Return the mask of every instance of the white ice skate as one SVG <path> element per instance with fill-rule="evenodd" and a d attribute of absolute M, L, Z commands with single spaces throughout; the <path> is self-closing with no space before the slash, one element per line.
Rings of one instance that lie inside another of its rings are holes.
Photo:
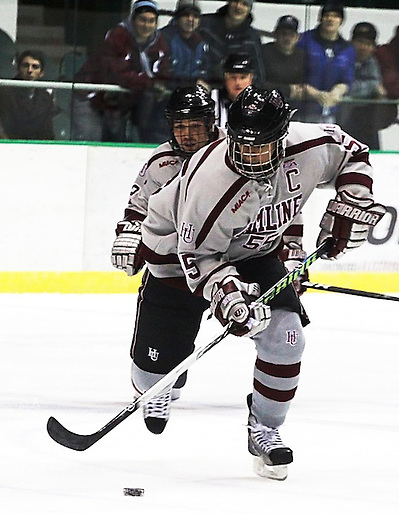
<path fill-rule="evenodd" d="M 156 396 L 143 406 L 143 410 L 144 420 L 148 430 L 155 434 L 159 434 L 163 432 L 165 428 L 169 418 L 172 395 L 172 390 L 170 390 L 162 395 Z"/>
<path fill-rule="evenodd" d="M 293 461 L 293 455 L 292 450 L 283 443 L 279 433 L 278 428 L 271 428 L 258 423 L 255 417 L 250 413 L 248 421 L 248 450 L 254 457 L 253 470 L 259 476 L 276 480 L 286 480 L 288 473 L 287 465 Z"/>

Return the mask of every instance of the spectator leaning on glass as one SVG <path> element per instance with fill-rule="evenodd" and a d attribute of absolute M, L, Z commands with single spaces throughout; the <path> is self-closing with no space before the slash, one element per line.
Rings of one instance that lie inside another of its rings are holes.
<path fill-rule="evenodd" d="M 215 102 L 215 113 L 217 122 L 220 127 L 225 128 L 227 121 L 228 110 L 231 104 L 237 97 L 247 86 L 252 85 L 254 76 L 255 67 L 249 55 L 244 53 L 238 53 L 236 54 L 230 54 L 226 59 L 223 65 L 224 77 L 224 86 L 220 89 L 215 89 L 211 91 L 212 98 Z"/>
<path fill-rule="evenodd" d="M 239 52 L 244 52 L 249 54 L 255 65 L 255 77 L 258 83 L 264 79 L 264 73 L 261 56 L 261 44 L 260 37 L 256 29 L 252 27 L 253 17 L 251 13 L 253 4 L 253 0 L 230 0 L 226 5 L 218 9 L 216 13 L 202 15 L 201 26 L 201 31 L 205 40 L 209 44 L 210 58 L 210 78 L 212 87 L 221 87 L 223 80 L 223 73 L 222 64 L 228 55 Z"/>
<path fill-rule="evenodd" d="M 90 56 L 75 76 L 75 82 L 101 83 L 114 84 L 129 89 L 131 93 L 105 92 L 75 93 L 73 115 L 73 138 L 80 140 L 121 141 L 141 139 L 145 141 L 147 126 L 140 123 L 140 115 L 138 111 L 138 105 L 150 116 L 154 105 L 153 101 L 164 97 L 164 81 L 167 74 L 168 62 L 167 44 L 157 28 L 158 16 L 158 7 L 154 0 L 137 0 L 133 5 L 132 12 L 129 17 L 108 32 L 97 53 Z M 128 121 L 130 127 L 137 127 L 139 134 L 127 134 Z M 152 93 L 151 100 L 144 96 L 144 91 Z M 148 121 L 146 116 L 143 121 Z"/>
<path fill-rule="evenodd" d="M 54 139 L 53 124 L 53 117 L 56 113 L 53 98 L 46 89 L 30 87 L 0 87 L 0 130 L 2 137 L 11 139 L 48 140 Z M 26 50 L 17 57 L 17 72 L 15 79 L 27 81 L 36 81 L 44 76 L 45 61 L 42 53 L 34 50 Z"/>
<path fill-rule="evenodd" d="M 305 89 L 308 100 L 299 113 L 299 119 L 309 122 L 320 122 L 335 123 L 337 108 L 343 97 L 349 90 L 354 78 L 355 52 L 353 45 L 342 37 L 339 32 L 344 19 L 344 9 L 341 3 L 333 2 L 328 2 L 320 9 L 319 24 L 316 28 L 303 33 L 298 45 L 305 50 L 306 59 L 305 82 Z"/>
<path fill-rule="evenodd" d="M 178 0 L 172 19 L 168 25 L 161 29 L 161 33 L 167 42 L 169 47 L 169 52 L 168 89 L 172 90 L 178 87 L 193 85 L 199 80 L 206 83 L 207 79 L 208 61 L 208 46 L 203 39 L 199 31 L 201 10 L 196 0 Z"/>
<path fill-rule="evenodd" d="M 296 47 L 300 37 L 298 31 L 299 22 L 297 18 L 291 15 L 285 15 L 278 19 L 274 32 L 275 41 L 262 45 L 262 50 L 263 62 L 266 74 L 265 88 L 270 90 L 275 89 L 279 89 L 290 102 L 291 108 L 296 109 L 300 107 L 299 101 L 303 98 L 304 92 L 304 78 L 305 54 L 303 49 Z"/>
<path fill-rule="evenodd" d="M 350 97 L 357 99 L 382 99 L 385 95 L 385 90 L 381 82 L 381 75 L 377 59 L 374 56 L 376 45 L 377 30 L 373 24 L 366 22 L 362 22 L 355 25 L 352 30 L 351 39 L 356 51 L 355 78 L 350 91 Z M 381 105 L 369 103 L 365 104 L 353 103 L 355 104 L 345 104 L 342 108 L 337 120 L 344 130 L 349 132 L 357 139 L 368 145 L 370 149 L 379 149 L 378 131 L 381 127 L 380 122 Z"/>

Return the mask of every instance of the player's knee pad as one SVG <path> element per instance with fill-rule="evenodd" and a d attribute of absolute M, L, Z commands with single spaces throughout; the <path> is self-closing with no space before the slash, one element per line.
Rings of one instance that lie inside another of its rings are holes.
<path fill-rule="evenodd" d="M 300 317 L 296 312 L 280 309 L 273 309 L 270 324 L 266 330 L 254 336 L 258 357 L 267 362 L 277 362 L 283 364 L 288 364 L 300 362 L 305 344 L 305 339 Z"/>

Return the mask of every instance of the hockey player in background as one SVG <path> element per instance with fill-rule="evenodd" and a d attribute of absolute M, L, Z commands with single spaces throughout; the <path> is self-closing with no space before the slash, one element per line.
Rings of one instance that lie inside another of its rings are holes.
<path fill-rule="evenodd" d="M 132 276 L 140 271 L 144 263 L 138 252 L 141 242 L 141 225 L 147 214 L 149 197 L 178 173 L 184 160 L 189 158 L 197 151 L 209 143 L 225 136 L 225 131 L 215 126 L 215 105 L 208 92 L 202 85 L 178 88 L 173 92 L 166 108 L 166 115 L 170 128 L 170 140 L 157 147 L 138 175 L 132 187 L 124 219 L 117 224 L 116 231 L 117 235 L 112 248 L 111 262 L 114 266 Z M 186 286 L 184 291 L 160 284 L 160 290 L 155 291 L 145 272 L 138 302 L 136 321 L 131 350 L 131 355 L 135 360 L 132 369 L 132 381 L 135 386 L 134 375 L 136 365 L 144 367 L 150 353 L 151 371 L 155 377 L 164 372 L 164 367 L 158 368 L 156 355 L 163 347 L 167 348 L 173 344 L 180 344 L 180 339 L 184 339 L 181 348 L 189 347 L 188 354 L 193 350 L 193 342 L 199 329 L 199 321 L 191 315 L 191 311 L 202 313 L 208 306 L 207 302 L 190 294 Z M 144 418 L 149 429 L 156 433 L 160 431 L 159 420 L 159 401 L 157 399 L 144 407 Z M 174 399 L 178 398 L 180 391 L 185 382 L 186 374 L 180 378 L 173 391 Z M 167 366 L 172 368 L 180 362 L 173 356 L 169 356 Z M 171 323 L 176 327 L 179 322 L 179 332 L 171 334 L 175 341 L 170 343 Z M 168 307 L 168 316 L 163 317 L 164 312 L 160 306 L 165 300 Z M 187 309 L 187 318 L 179 321 L 182 309 Z M 162 319 L 158 320 L 158 311 L 162 312 Z"/>
<path fill-rule="evenodd" d="M 255 471 L 262 476 L 281 480 L 287 477 L 287 465 L 293 461 L 293 452 L 281 439 L 279 428 L 284 422 L 298 385 L 302 355 L 305 343 L 303 329 L 308 320 L 293 286 L 286 288 L 267 305 L 253 302 L 256 298 L 277 282 L 287 271 L 278 256 L 283 250 L 291 263 L 302 259 L 300 233 L 284 236 L 295 223 L 302 208 L 315 188 L 335 188 L 335 199 L 330 201 L 320 223 L 321 231 L 316 245 L 333 236 L 334 244 L 325 257 L 335 259 L 366 242 L 369 227 L 383 216 L 385 208 L 372 200 L 372 169 L 369 162 L 368 148 L 334 125 L 307 124 L 290 121 L 292 111 L 278 90 L 267 91 L 248 86 L 230 107 L 227 128 L 227 139 L 215 141 L 195 154 L 190 160 L 185 162 L 178 177 L 150 198 L 147 217 L 142 226 L 143 240 L 142 253 L 148 265 L 147 283 L 158 289 L 163 285 L 172 293 L 176 284 L 187 284 L 196 300 L 210 302 L 210 310 L 223 326 L 229 325 L 232 334 L 254 338 L 257 354 L 254 370 L 253 392 L 249 396 L 248 449 L 255 457 Z M 176 355 L 184 358 L 192 344 L 190 337 L 176 339 L 171 336 L 168 348 L 158 349 L 158 338 L 148 339 L 153 348 L 146 358 L 136 362 L 135 383 L 139 390 L 146 390 L 173 367 Z M 169 417 L 170 391 L 163 391 L 160 397 L 159 423 L 165 425 Z M 176 315 L 176 323 L 184 334 L 187 327 L 187 305 Z M 164 305 L 153 320 L 155 324 L 169 317 L 168 306 Z M 159 373 L 152 373 L 150 360 L 156 353 Z M 199 323 L 201 313 L 192 311 Z"/>

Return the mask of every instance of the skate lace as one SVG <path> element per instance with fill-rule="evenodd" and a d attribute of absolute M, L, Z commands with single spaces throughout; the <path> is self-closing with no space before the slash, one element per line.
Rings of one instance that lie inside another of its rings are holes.
<path fill-rule="evenodd" d="M 253 440 L 262 450 L 268 454 L 273 450 L 277 448 L 281 448 L 285 447 L 278 430 L 278 428 L 271 428 L 257 423 L 254 427 L 250 426 L 251 434 Z"/>
<path fill-rule="evenodd" d="M 169 415 L 171 398 L 171 391 L 169 391 L 163 395 L 157 396 L 153 398 L 147 403 L 143 406 L 144 412 L 144 418 L 151 417 L 168 419 Z"/>

